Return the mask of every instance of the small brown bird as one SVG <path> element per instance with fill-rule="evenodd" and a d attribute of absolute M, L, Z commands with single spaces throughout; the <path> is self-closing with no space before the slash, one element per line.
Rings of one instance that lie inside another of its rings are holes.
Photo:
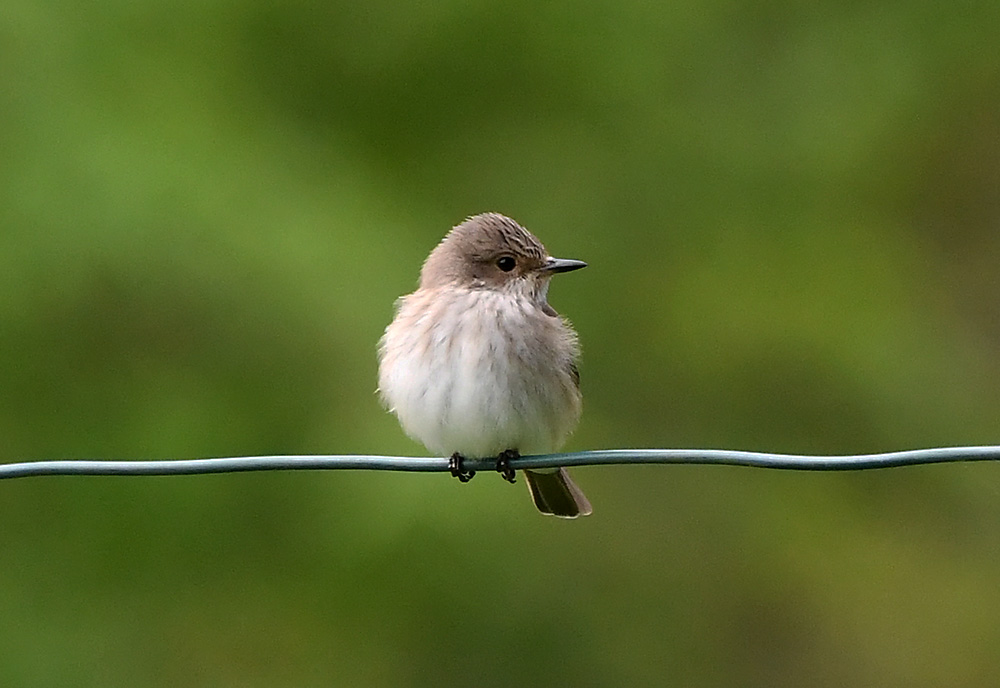
<path fill-rule="evenodd" d="M 418 290 L 398 300 L 396 315 L 379 342 L 379 393 L 386 406 L 396 414 L 405 431 L 435 453 L 452 456 L 452 473 L 464 481 L 472 477 L 461 467 L 462 458 L 497 458 L 497 469 L 512 483 L 515 476 L 508 462 L 522 454 L 552 453 L 561 447 L 579 419 L 582 399 L 576 362 L 580 352 L 577 337 L 569 323 L 548 304 L 547 295 L 551 276 L 587 266 L 582 261 L 552 258 L 538 239 L 515 221 L 498 213 L 473 216 L 454 228 L 429 255 L 422 268 Z M 524 470 L 534 504 L 543 513 L 568 518 L 591 514 L 591 505 L 563 468 Z"/>

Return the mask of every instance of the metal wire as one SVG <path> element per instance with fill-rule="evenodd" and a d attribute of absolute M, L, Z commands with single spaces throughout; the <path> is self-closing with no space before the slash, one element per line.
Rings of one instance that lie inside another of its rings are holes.
<path fill-rule="evenodd" d="M 972 446 L 920 449 L 887 453 L 835 456 L 812 456 L 729 450 L 655 449 L 622 449 L 587 451 L 522 457 L 509 462 L 513 469 L 576 466 L 638 464 L 664 464 L 729 465 L 791 470 L 859 470 L 962 461 L 1000 461 L 1000 446 Z M 365 455 L 289 455 L 145 461 L 63 460 L 0 464 L 0 479 L 54 475 L 127 476 L 155 476 L 286 470 L 378 470 L 440 472 L 449 471 L 448 458 Z M 486 471 L 495 470 L 495 459 L 464 459 L 464 470 Z"/>

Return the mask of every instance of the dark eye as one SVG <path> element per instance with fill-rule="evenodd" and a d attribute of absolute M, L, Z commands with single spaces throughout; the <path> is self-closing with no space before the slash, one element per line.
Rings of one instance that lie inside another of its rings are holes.
<path fill-rule="evenodd" d="M 505 272 L 509 272 L 515 268 L 516 262 L 514 258 L 510 256 L 502 256 L 497 260 L 496 264 L 501 270 Z"/>

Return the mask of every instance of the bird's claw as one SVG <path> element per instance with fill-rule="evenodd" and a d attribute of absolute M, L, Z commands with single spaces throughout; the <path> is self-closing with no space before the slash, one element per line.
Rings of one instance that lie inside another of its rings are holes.
<path fill-rule="evenodd" d="M 470 481 L 475 475 L 475 471 L 466 471 L 463 467 L 463 458 L 457 451 L 449 458 L 449 470 L 452 476 L 458 478 L 460 482 L 465 483 Z"/>
<path fill-rule="evenodd" d="M 512 484 L 516 483 L 515 471 L 510 465 L 510 461 L 520 457 L 518 450 L 509 449 L 504 451 L 498 456 L 496 464 L 496 469 L 506 481 Z"/>

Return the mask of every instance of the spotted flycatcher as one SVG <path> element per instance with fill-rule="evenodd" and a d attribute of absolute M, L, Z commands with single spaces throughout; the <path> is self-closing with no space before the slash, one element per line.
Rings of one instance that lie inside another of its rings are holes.
<path fill-rule="evenodd" d="M 451 457 L 452 473 L 466 482 L 472 476 L 462 468 L 462 458 L 497 458 L 497 469 L 512 483 L 515 478 L 508 461 L 523 454 L 542 454 L 557 451 L 579 420 L 582 400 L 576 363 L 579 353 L 577 337 L 569 323 L 548 304 L 547 293 L 552 275 L 585 267 L 582 261 L 552 258 L 537 238 L 515 221 L 500 214 L 488 213 L 472 217 L 454 228 L 431 253 L 423 265 L 418 290 L 398 300 L 396 315 L 379 342 L 379 391 L 384 404 L 396 414 L 404 430 L 435 453 Z M 562 468 L 523 471 L 534 503 L 541 512 L 569 519 L 592 513 L 590 503 Z"/>

